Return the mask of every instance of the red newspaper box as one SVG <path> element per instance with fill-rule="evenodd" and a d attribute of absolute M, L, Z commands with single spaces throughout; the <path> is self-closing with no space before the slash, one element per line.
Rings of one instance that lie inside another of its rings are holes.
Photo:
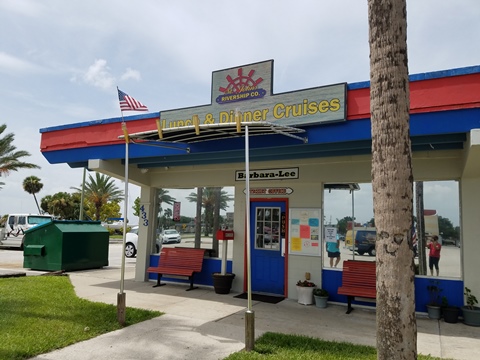
<path fill-rule="evenodd" d="M 233 240 L 234 238 L 234 231 L 232 230 L 223 230 L 219 229 L 216 234 L 217 239 L 220 240 Z"/>

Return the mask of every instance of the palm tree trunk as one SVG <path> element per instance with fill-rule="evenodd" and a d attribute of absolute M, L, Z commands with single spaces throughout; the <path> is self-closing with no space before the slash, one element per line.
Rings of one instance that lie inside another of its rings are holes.
<path fill-rule="evenodd" d="M 377 230 L 376 250 L 377 294 L 377 359 L 417 359 L 416 325 L 414 292 L 414 259 L 412 254 L 413 178 L 411 162 L 411 144 L 409 134 L 409 89 L 406 35 L 406 0 L 368 0 L 370 59 L 370 99 L 372 134 L 372 184 L 375 222 Z"/>
<path fill-rule="evenodd" d="M 38 212 L 41 216 L 42 213 L 42 210 L 41 210 L 37 200 L 35 194 L 33 194 L 34 198 L 38 211 Z"/>

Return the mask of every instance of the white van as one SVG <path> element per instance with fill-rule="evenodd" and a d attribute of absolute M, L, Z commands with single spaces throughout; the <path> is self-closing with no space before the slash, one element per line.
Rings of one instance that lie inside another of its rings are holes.
<path fill-rule="evenodd" d="M 23 250 L 23 238 L 25 231 L 37 225 L 52 221 L 52 216 L 48 215 L 28 214 L 10 214 L 7 218 L 5 225 L 1 230 L 0 241 L 0 246 L 9 247 L 18 247 Z"/>

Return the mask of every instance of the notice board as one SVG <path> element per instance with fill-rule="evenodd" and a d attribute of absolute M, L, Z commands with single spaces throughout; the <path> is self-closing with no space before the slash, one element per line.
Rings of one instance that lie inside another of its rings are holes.
<path fill-rule="evenodd" d="M 289 215 L 289 254 L 296 255 L 317 256 L 321 256 L 321 248 L 320 244 L 321 234 L 321 216 L 322 212 L 321 208 L 290 208 Z"/>

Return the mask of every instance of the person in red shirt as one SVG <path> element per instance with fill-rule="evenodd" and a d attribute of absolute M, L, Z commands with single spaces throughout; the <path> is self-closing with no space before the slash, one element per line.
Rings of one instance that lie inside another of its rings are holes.
<path fill-rule="evenodd" d="M 429 265 L 431 276 L 433 276 L 433 267 L 435 267 L 437 277 L 439 274 L 439 264 L 441 248 L 442 247 L 440 243 L 438 241 L 438 237 L 439 236 L 435 235 L 432 237 L 432 241 L 427 243 L 425 247 L 429 249 Z"/>

